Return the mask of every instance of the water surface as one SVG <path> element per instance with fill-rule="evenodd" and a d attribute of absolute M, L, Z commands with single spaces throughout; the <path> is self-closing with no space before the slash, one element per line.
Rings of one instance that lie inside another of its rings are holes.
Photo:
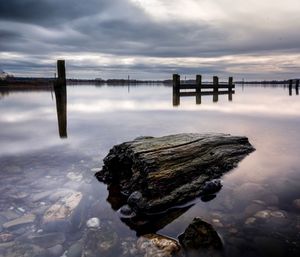
<path fill-rule="evenodd" d="M 294 93 L 290 96 L 287 88 L 281 87 L 237 86 L 231 102 L 227 95 L 219 96 L 218 102 L 213 102 L 212 96 L 203 96 L 201 104 L 197 105 L 194 97 L 180 99 L 180 106 L 172 106 L 172 88 L 160 85 L 122 86 L 86 86 L 67 86 L 66 125 L 58 124 L 64 121 L 63 106 L 57 107 L 57 95 L 51 91 L 5 92 L 0 95 L 0 234 L 11 234 L 11 239 L 0 241 L 0 256 L 43 256 L 70 256 L 70 248 L 80 245 L 79 249 L 89 250 L 90 257 L 100 249 L 87 232 L 86 221 L 94 217 L 98 217 L 107 244 L 104 250 L 100 246 L 101 256 L 143 256 L 136 251 L 137 232 L 131 229 L 120 219 L 120 215 L 107 200 L 108 194 L 107 187 L 96 180 L 94 173 L 101 168 L 103 159 L 113 145 L 142 136 L 160 136 L 177 133 L 192 132 L 198 133 L 217 132 L 246 136 L 257 150 L 241 161 L 237 167 L 222 178 L 223 188 L 213 200 L 206 202 L 196 199 L 190 208 L 186 208 L 174 218 L 162 223 L 157 233 L 175 238 L 187 227 L 194 217 L 200 217 L 213 225 L 223 240 L 225 256 L 298 256 L 300 243 L 300 213 L 294 201 L 300 198 L 300 133 L 300 97 Z M 74 191 L 83 193 L 79 220 L 71 230 L 59 227 L 46 232 L 42 225 L 42 218 L 46 210 L 58 200 Z M 7 229 L 4 224 L 19 217 L 23 217 L 29 214 L 36 214 L 33 222 Z M 31 239 L 37 235 L 42 235 L 53 233 L 62 239 L 52 243 L 49 239 L 47 243 Z M 36 200 L 35 196 L 44 192 L 46 196 Z M 57 253 L 50 249 L 54 246 L 58 247 Z"/>

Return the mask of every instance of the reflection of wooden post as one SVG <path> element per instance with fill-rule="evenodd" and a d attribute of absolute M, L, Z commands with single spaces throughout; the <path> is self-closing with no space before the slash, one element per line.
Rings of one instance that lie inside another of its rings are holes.
<path fill-rule="evenodd" d="M 213 79 L 213 102 L 218 102 L 218 92 L 219 80 L 217 76 L 214 76 Z"/>
<path fill-rule="evenodd" d="M 65 63 L 65 60 L 57 60 L 57 72 L 58 76 L 57 80 L 58 84 L 63 83 L 67 82 L 66 81 Z"/>
<path fill-rule="evenodd" d="M 229 77 L 228 84 L 228 92 L 229 90 L 228 99 L 230 101 L 232 101 L 233 85 L 233 77 Z"/>
<path fill-rule="evenodd" d="M 56 86 L 54 88 L 55 92 L 56 102 L 57 115 L 59 132 L 60 138 L 67 138 L 67 99 L 66 86 L 60 86 L 62 87 Z"/>
<path fill-rule="evenodd" d="M 291 97 L 292 93 L 292 82 L 294 81 L 290 80 L 289 81 L 289 94 Z"/>
<path fill-rule="evenodd" d="M 202 76 L 200 75 L 196 75 L 196 104 L 201 104 L 201 92 Z"/>
<path fill-rule="evenodd" d="M 298 80 L 297 78 L 295 87 L 296 89 L 296 95 L 299 95 L 299 79 Z"/>
<path fill-rule="evenodd" d="M 180 76 L 177 74 L 173 74 L 173 106 L 179 106 L 180 104 Z"/>

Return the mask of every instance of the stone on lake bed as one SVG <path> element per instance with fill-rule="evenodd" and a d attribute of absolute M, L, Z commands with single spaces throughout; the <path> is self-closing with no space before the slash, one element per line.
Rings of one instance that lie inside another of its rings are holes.
<path fill-rule="evenodd" d="M 114 146 L 104 160 L 104 165 L 102 170 L 96 173 L 96 177 L 100 180 L 108 184 L 115 184 L 119 185 L 121 193 L 128 196 L 128 205 L 138 212 L 160 212 L 179 204 L 183 204 L 196 197 L 218 191 L 221 187 L 220 183 L 209 184 L 208 181 L 219 178 L 226 172 L 237 166 L 238 162 L 254 150 L 246 137 L 231 136 L 226 134 L 199 134 L 185 133 L 183 134 L 172 135 L 161 137 L 141 137 L 129 142 Z"/>
<path fill-rule="evenodd" d="M 213 249 L 217 250 L 222 248 L 222 242 L 219 236 L 212 226 L 211 224 L 205 222 L 200 218 L 196 217 L 192 222 L 186 229 L 184 233 L 179 236 L 179 240 L 181 244 L 184 248 L 188 250 L 207 249 Z"/>
<path fill-rule="evenodd" d="M 86 222 L 87 227 L 90 228 L 99 228 L 100 226 L 100 222 L 99 218 L 95 217 L 90 219 Z"/>
<path fill-rule="evenodd" d="M 34 222 L 36 217 L 34 214 L 28 214 L 16 219 L 10 221 L 3 224 L 3 228 L 7 229 L 11 229 L 19 226 L 26 225 L 27 225 Z"/>
<path fill-rule="evenodd" d="M 175 240 L 161 235 L 155 234 L 146 234 L 139 238 L 137 242 L 137 248 L 140 253 L 145 254 L 144 256 L 147 257 L 170 257 L 175 255 L 179 257 L 178 253 L 180 252 L 181 248 L 180 244 Z"/>
<path fill-rule="evenodd" d="M 300 199 L 295 199 L 293 202 L 293 204 L 294 208 L 295 208 L 300 211 Z"/>
<path fill-rule="evenodd" d="M 61 199 L 51 206 L 44 214 L 43 219 L 43 223 L 44 227 L 48 230 L 57 229 L 59 228 L 64 229 L 71 224 L 75 211 L 81 201 L 82 197 L 82 193 L 80 192 L 75 192 Z"/>

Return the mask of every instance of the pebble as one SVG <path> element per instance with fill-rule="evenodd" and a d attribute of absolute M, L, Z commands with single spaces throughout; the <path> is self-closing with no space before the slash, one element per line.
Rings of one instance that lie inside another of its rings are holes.
<path fill-rule="evenodd" d="M 83 177 L 82 174 L 73 172 L 69 172 L 67 175 L 67 179 L 68 178 L 72 181 L 80 182 L 81 181 Z"/>
<path fill-rule="evenodd" d="M 300 199 L 296 199 L 293 201 L 293 205 L 295 209 L 300 210 Z"/>
<path fill-rule="evenodd" d="M 255 223 L 256 219 L 255 217 L 250 217 L 246 219 L 245 223 L 246 225 L 250 225 L 254 223 Z"/>
<path fill-rule="evenodd" d="M 270 217 L 270 213 L 272 213 L 268 210 L 261 210 L 263 211 L 258 211 L 257 214 L 256 212 L 254 216 L 258 218 L 265 219 L 266 219 Z"/>
<path fill-rule="evenodd" d="M 135 215 L 134 211 L 132 209 L 129 205 L 125 205 L 121 207 L 120 212 L 121 214 L 129 218 L 130 217 L 134 217 Z"/>
<path fill-rule="evenodd" d="M 4 233 L 0 234 L 0 243 L 5 243 L 9 242 L 13 240 L 13 234 L 9 233 Z"/>
<path fill-rule="evenodd" d="M 99 218 L 95 217 L 94 217 L 90 219 L 86 222 L 87 227 L 90 228 L 99 228 L 100 226 L 100 222 Z"/>

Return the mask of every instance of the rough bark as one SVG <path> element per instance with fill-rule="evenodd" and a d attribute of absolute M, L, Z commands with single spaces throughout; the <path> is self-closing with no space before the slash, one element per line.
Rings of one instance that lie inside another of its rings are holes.
<path fill-rule="evenodd" d="M 139 212 L 153 212 L 162 211 L 168 208 L 185 202 L 205 193 L 205 182 L 221 177 L 226 172 L 237 166 L 238 162 L 254 150 L 246 137 L 231 136 L 224 134 L 185 134 L 187 133 L 154 138 L 152 137 L 141 137 L 129 142 L 127 142 L 114 146 L 104 160 L 104 165 L 102 170 L 95 175 L 99 180 L 109 184 L 118 184 L 122 194 L 128 196 L 128 204 L 134 209 Z"/>

